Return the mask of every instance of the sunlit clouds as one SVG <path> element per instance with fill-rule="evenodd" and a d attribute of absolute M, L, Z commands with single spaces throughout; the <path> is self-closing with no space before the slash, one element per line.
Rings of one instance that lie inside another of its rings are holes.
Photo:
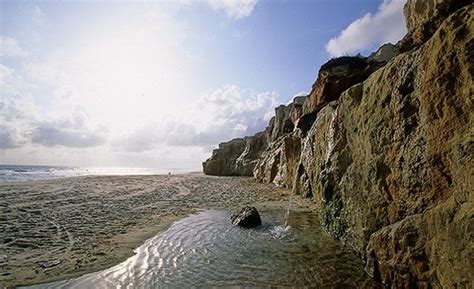
<path fill-rule="evenodd" d="M 0 55 L 0 164 L 28 164 L 106 166 L 132 166 L 166 168 L 199 169 L 202 162 L 219 142 L 256 133 L 267 126 L 276 106 L 289 102 L 297 91 L 309 91 L 320 64 L 327 60 L 324 43 L 331 56 L 355 52 L 383 41 L 398 38 L 404 30 L 400 15 L 403 0 L 385 1 L 342 31 L 329 32 L 319 39 L 309 35 L 320 32 L 301 22 L 300 14 L 288 14 L 293 20 L 274 16 L 272 9 L 284 16 L 291 5 L 320 5 L 316 3 L 302 3 L 247 0 L 181 0 L 177 1 L 47 1 L 29 2 L 1 1 Z M 307 45 L 299 45 L 302 40 L 308 41 Z M 304 38 L 296 35 L 305 31 Z M 314 56 L 315 51 L 322 51 L 320 55 Z M 348 24 L 354 17 L 344 20 Z M 332 24 L 324 19 L 320 23 Z M 313 47 L 316 39 L 320 45 Z"/>
<path fill-rule="evenodd" d="M 371 47 L 376 48 L 382 44 L 390 42 L 395 44 L 406 32 L 405 23 L 403 13 L 403 7 L 407 0 L 384 0 L 375 14 L 369 13 L 354 21 L 343 30 L 337 37 L 333 38 L 327 43 L 326 48 L 327 52 L 332 56 L 349 55 Z"/>

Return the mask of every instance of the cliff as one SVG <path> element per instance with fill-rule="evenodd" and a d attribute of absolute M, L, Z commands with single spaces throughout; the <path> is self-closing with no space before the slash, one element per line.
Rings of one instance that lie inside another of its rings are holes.
<path fill-rule="evenodd" d="M 265 132 L 267 143 L 252 157 L 253 175 L 257 180 L 291 188 L 293 193 L 312 198 L 316 205 L 321 222 L 325 229 L 357 250 L 366 262 L 366 272 L 390 288 L 474 288 L 474 170 L 473 153 L 474 149 L 473 98 L 474 52 L 473 29 L 474 3 L 461 0 L 409 0 L 405 6 L 408 34 L 395 46 L 386 45 L 368 58 L 344 57 L 332 60 L 322 66 L 311 92 L 302 105 L 282 108 Z"/>

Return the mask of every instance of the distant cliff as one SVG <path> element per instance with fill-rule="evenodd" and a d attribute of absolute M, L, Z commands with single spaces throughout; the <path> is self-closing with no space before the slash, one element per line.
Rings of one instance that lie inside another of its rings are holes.
<path fill-rule="evenodd" d="M 296 98 L 292 104 L 276 108 L 276 114 L 265 131 L 254 136 L 223 143 L 203 165 L 205 174 L 224 175 L 252 175 L 261 182 L 271 182 L 291 189 L 293 193 L 312 198 L 316 205 L 322 224 L 329 233 L 341 239 L 359 252 L 366 262 L 366 271 L 373 277 L 391 288 L 474 288 L 474 125 L 473 121 L 474 107 L 473 87 L 474 63 L 473 17 L 474 4 L 464 0 L 408 0 L 404 10 L 409 33 L 395 45 L 385 45 L 369 57 L 342 57 L 331 60 L 322 66 L 309 96 Z"/>

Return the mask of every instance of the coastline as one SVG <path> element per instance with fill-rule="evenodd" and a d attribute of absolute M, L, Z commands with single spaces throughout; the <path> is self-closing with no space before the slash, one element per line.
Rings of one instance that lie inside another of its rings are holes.
<path fill-rule="evenodd" d="M 134 254 L 133 250 L 139 246 L 146 240 L 164 230 L 174 221 L 200 210 L 209 209 L 222 209 L 231 210 L 246 204 L 253 205 L 260 209 L 277 208 L 286 208 L 288 204 L 289 192 L 270 184 L 257 183 L 254 179 L 247 177 L 214 177 L 196 173 L 177 175 L 85 176 L 58 179 L 0 183 L 0 209 L 2 218 L 0 224 L 4 232 L 0 237 L 2 251 L 6 258 L 0 264 L 0 284 L 8 288 L 23 285 L 30 285 L 66 279 L 105 269 L 122 262 Z M 306 204 L 310 206 L 309 202 L 302 200 L 294 203 L 300 207 Z"/>

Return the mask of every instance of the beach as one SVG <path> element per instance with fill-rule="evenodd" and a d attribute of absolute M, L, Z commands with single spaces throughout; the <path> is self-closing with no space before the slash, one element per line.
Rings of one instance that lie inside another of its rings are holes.
<path fill-rule="evenodd" d="M 244 205 L 253 205 L 260 209 L 275 207 L 284 208 L 288 205 L 289 191 L 270 184 L 262 184 L 249 177 L 218 177 L 206 176 L 200 173 L 190 173 L 181 175 L 113 176 L 89 176 L 37 181 L 0 183 L 0 283 L 1 287 L 11 287 L 48 282 L 75 277 L 88 273 L 108 268 L 123 261 L 134 254 L 133 250 L 139 246 L 147 239 L 168 227 L 173 221 L 203 209 L 218 209 L 233 210 Z"/>

